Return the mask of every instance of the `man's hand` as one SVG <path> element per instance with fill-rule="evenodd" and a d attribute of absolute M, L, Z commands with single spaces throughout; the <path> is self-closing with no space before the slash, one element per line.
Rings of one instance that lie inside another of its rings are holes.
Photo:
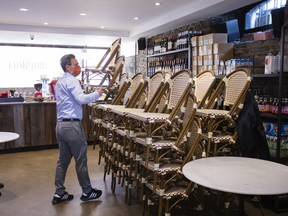
<path fill-rule="evenodd" d="M 98 92 L 100 98 L 102 96 L 103 92 L 103 88 L 101 87 L 99 87 L 95 90 Z"/>

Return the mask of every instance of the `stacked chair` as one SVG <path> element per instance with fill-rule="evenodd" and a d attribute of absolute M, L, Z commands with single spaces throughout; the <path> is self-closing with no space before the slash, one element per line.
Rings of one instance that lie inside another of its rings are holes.
<path fill-rule="evenodd" d="M 114 125 L 108 134 L 112 137 L 109 142 L 111 143 L 113 151 L 108 151 L 107 158 L 110 158 L 110 161 L 105 163 L 105 168 L 108 163 L 108 169 L 105 169 L 104 174 L 109 173 L 109 167 L 112 167 L 112 191 L 115 191 L 116 177 L 118 175 L 118 183 L 121 183 L 126 189 L 126 201 L 130 203 L 132 195 L 132 188 L 141 188 L 141 196 L 144 202 L 145 192 L 147 187 L 144 179 L 148 178 L 150 170 L 148 164 L 152 162 L 149 159 L 150 151 L 149 146 L 146 141 L 155 139 L 155 144 L 151 149 L 151 154 L 157 155 L 158 149 L 160 147 L 169 151 L 178 149 L 178 144 L 174 145 L 179 133 L 180 135 L 178 141 L 182 140 L 189 128 L 187 123 L 183 123 L 183 118 L 185 118 L 185 122 L 189 119 L 188 110 L 195 112 L 197 101 L 201 104 L 205 102 L 215 78 L 213 74 L 209 71 L 199 75 L 193 82 L 190 71 L 184 70 L 174 75 L 169 79 L 165 83 L 161 82 L 155 94 L 150 98 L 152 98 L 145 107 L 145 109 L 125 108 L 120 105 L 102 105 L 104 109 L 110 106 L 111 112 L 115 118 L 109 125 Z M 174 137 L 164 140 L 161 146 L 161 140 L 158 136 L 165 130 L 169 133 L 170 128 L 172 134 L 175 133 Z M 154 170 L 153 186 L 153 192 L 156 193 L 158 171 Z M 193 101 L 193 107 L 191 104 L 191 95 L 193 92 L 193 85 L 195 85 L 195 91 L 199 96 L 198 100 Z M 162 97 L 168 99 L 163 108 L 159 109 Z M 181 201 L 185 197 L 181 192 L 172 193 L 177 197 L 180 193 Z M 169 204 L 166 204 L 166 211 L 170 212 Z M 159 210 L 161 212 L 164 205 L 161 203 Z M 153 111 L 162 111 L 157 113 L 151 113 L 146 111 Z M 174 171 L 179 171 L 181 166 L 178 166 Z M 119 122 L 121 118 L 125 119 L 120 125 Z M 152 128 L 155 132 L 155 136 L 151 134 Z M 191 190 L 191 183 L 186 194 Z M 199 88 L 202 88 L 205 93 L 201 92 Z M 190 109 L 183 109 L 188 105 Z M 192 117 L 189 122 L 193 122 Z M 162 201 L 164 196 L 160 196 Z M 171 199 L 167 196 L 167 201 Z"/>
<path fill-rule="evenodd" d="M 111 187 L 113 192 L 115 191 L 116 181 L 116 176 L 119 176 L 119 182 L 122 177 L 122 183 L 124 180 L 123 176 L 125 168 L 125 165 L 122 166 L 121 159 L 120 158 L 125 148 L 125 144 L 128 142 L 126 134 L 128 132 L 123 129 L 127 127 L 126 122 L 125 114 L 128 110 L 145 111 L 146 104 L 149 104 L 154 99 L 158 89 L 162 87 L 164 81 L 163 76 L 163 72 L 156 72 L 149 80 L 144 81 L 141 73 L 134 76 L 131 81 L 130 96 L 125 104 L 126 105 L 119 105 L 118 101 L 124 101 L 119 99 L 118 98 L 117 94 L 116 100 L 111 103 L 113 104 L 103 104 L 98 107 L 106 114 L 101 116 L 102 118 L 106 116 L 106 125 L 108 124 L 109 127 L 103 125 L 106 129 L 107 127 L 106 134 L 107 139 L 105 139 L 108 148 L 105 152 L 106 155 L 101 154 L 104 159 L 105 163 L 104 178 L 105 179 L 107 173 L 110 174 L 110 168 L 113 167 L 112 172 L 112 182 Z M 146 95 L 145 104 L 144 102 L 140 107 L 138 102 L 142 95 Z M 124 86 L 125 90 L 122 92 L 126 92 L 129 86 Z M 124 99 L 124 95 L 119 97 L 120 98 Z M 146 91 L 149 87 L 150 91 Z"/>
<path fill-rule="evenodd" d="M 198 196 L 203 192 L 202 188 L 187 180 L 182 173 L 182 167 L 189 161 L 204 157 L 231 154 L 231 149 L 237 140 L 237 134 L 235 128 L 235 123 L 243 106 L 244 99 L 249 88 L 251 80 L 247 71 L 239 68 L 223 78 L 216 85 L 214 73 L 210 71 L 204 71 L 192 79 L 191 71 L 183 70 L 171 76 L 160 71 L 154 74 L 150 79 L 146 79 L 141 73 L 137 74 L 130 79 L 124 77 L 117 79 L 117 92 L 113 98 L 111 104 L 98 104 L 96 110 L 96 121 L 99 127 L 98 131 L 100 143 L 99 162 L 103 159 L 105 163 L 104 170 L 104 181 L 107 175 L 111 174 L 111 189 L 114 194 L 117 183 L 125 188 L 125 200 L 129 205 L 134 195 L 141 201 L 143 209 L 143 215 L 150 215 L 153 204 L 158 203 L 158 215 L 170 215 L 172 209 L 182 201 L 187 199 L 191 194 Z M 222 107 L 219 103 L 224 98 Z"/>
<path fill-rule="evenodd" d="M 228 147 L 233 146 L 236 142 L 237 138 L 237 134 L 235 128 L 235 124 L 243 105 L 246 95 L 246 94 L 249 89 L 251 78 L 248 72 L 244 69 L 237 69 L 226 76 L 220 81 L 210 99 L 208 103 L 204 105 L 204 109 L 198 109 L 196 113 L 196 120 L 199 124 L 199 128 L 201 131 L 201 141 L 198 146 L 202 149 L 201 157 L 216 156 L 220 153 L 223 154 L 227 153 Z M 222 109 L 217 109 L 217 101 L 222 100 L 220 99 L 224 96 L 223 104 L 221 105 Z"/>
<path fill-rule="evenodd" d="M 188 82 L 185 89 L 185 81 L 183 86 L 183 81 L 172 76 L 171 79 L 175 78 L 176 82 L 170 91 L 170 99 L 178 94 L 178 101 L 171 100 L 171 103 L 167 105 L 167 110 L 170 110 L 169 114 L 149 113 L 137 113 L 129 112 L 127 116 L 131 119 L 130 122 L 132 130 L 134 129 L 137 121 L 142 123 L 145 132 L 145 136 L 141 135 L 133 137 L 134 146 L 136 155 L 132 164 L 134 164 L 135 175 L 132 179 L 140 181 L 141 185 L 141 192 L 140 196 L 142 201 L 143 211 L 145 208 L 145 204 L 148 204 L 148 211 L 153 203 L 151 198 L 153 194 L 158 197 L 159 203 L 158 215 L 162 215 L 163 207 L 165 210 L 165 214 L 169 215 L 172 208 L 180 201 L 187 198 L 192 189 L 192 183 L 185 180 L 181 172 L 181 167 L 189 160 L 187 148 L 187 142 L 191 144 L 197 142 L 192 140 L 197 139 L 197 130 L 194 130 L 193 121 L 197 106 L 204 104 L 208 97 L 215 79 L 214 74 L 209 70 L 198 75 L 192 82 Z M 180 86 L 176 81 L 180 81 L 183 89 L 181 94 L 174 89 Z M 175 201 L 173 205 L 170 206 L 171 199 Z M 196 100 L 195 93 L 199 94 Z M 134 167 L 130 167 L 131 173 Z M 165 204 L 162 200 L 166 200 Z M 130 189 L 132 183 L 130 182 Z"/>
<path fill-rule="evenodd" d="M 194 160 L 199 158 L 217 156 L 228 156 L 226 155 L 241 156 L 239 152 L 233 152 L 233 148 L 237 140 L 236 126 L 235 124 L 240 113 L 248 90 L 250 85 L 251 79 L 249 73 L 244 69 L 237 69 L 226 76 L 220 81 L 210 98 L 209 102 L 204 105 L 204 109 L 198 109 L 195 114 L 194 122 L 199 132 L 199 137 L 196 144 L 193 147 L 192 154 L 191 156 Z M 213 193 L 218 193 L 218 205 L 219 203 L 220 197 L 224 197 L 224 208 L 227 215 L 230 202 L 235 197 L 230 194 L 213 191 Z M 217 101 L 221 100 L 224 96 L 223 106 L 217 106 Z M 206 194 L 210 193 L 205 188 Z M 200 202 L 203 207 L 203 200 Z M 203 194 L 204 190 L 202 190 Z"/>

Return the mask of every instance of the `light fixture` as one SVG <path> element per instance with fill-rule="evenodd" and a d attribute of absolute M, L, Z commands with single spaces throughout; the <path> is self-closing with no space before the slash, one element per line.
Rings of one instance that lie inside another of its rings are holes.
<path fill-rule="evenodd" d="M 48 25 L 48 23 L 46 22 L 42 23 L 45 25 Z"/>
<path fill-rule="evenodd" d="M 156 6 L 160 6 L 162 4 L 160 2 L 156 2 L 155 5 Z"/>
<path fill-rule="evenodd" d="M 104 26 L 100 26 L 101 30 L 102 29 L 106 28 Z"/>
<path fill-rule="evenodd" d="M 139 18 L 138 17 L 134 17 L 134 20 L 139 20 Z"/>
<path fill-rule="evenodd" d="M 81 13 L 78 15 L 82 16 L 86 16 L 88 14 L 84 13 Z"/>
<path fill-rule="evenodd" d="M 20 8 L 19 10 L 23 12 L 25 12 L 29 10 L 30 9 L 24 8 Z"/>

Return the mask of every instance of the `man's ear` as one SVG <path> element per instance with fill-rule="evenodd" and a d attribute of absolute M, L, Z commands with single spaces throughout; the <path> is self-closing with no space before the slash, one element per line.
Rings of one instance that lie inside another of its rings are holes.
<path fill-rule="evenodd" d="M 66 65 L 65 68 L 66 68 L 66 72 L 71 70 L 69 70 L 69 65 Z"/>

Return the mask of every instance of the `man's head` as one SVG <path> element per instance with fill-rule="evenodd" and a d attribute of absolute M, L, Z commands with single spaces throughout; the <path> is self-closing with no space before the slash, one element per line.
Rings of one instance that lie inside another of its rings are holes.
<path fill-rule="evenodd" d="M 65 55 L 61 58 L 60 63 L 63 70 L 65 72 L 71 73 L 72 75 L 77 76 L 80 74 L 81 70 L 80 65 L 79 67 L 78 62 L 75 56 L 76 55 L 70 54 L 66 54 L 68 55 Z"/>

